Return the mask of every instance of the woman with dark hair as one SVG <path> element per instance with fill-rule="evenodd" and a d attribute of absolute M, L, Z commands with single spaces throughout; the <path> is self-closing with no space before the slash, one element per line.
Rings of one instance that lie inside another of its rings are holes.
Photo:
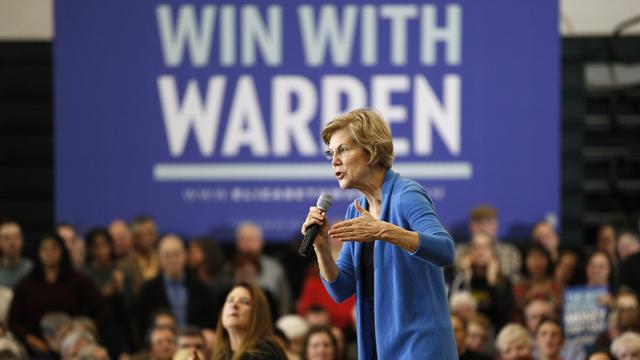
<path fill-rule="evenodd" d="M 277 343 L 273 335 L 273 326 L 267 298 L 259 288 L 252 284 L 241 282 L 234 287 L 228 294 L 219 318 L 216 330 L 216 349 L 214 355 L 214 360 L 269 360 L 286 359 L 286 355 Z"/>
<path fill-rule="evenodd" d="M 86 275 L 93 280 L 105 297 L 109 297 L 116 294 L 120 294 L 130 301 L 131 294 L 131 285 L 126 275 L 123 271 L 116 268 L 113 251 L 113 240 L 109 232 L 104 228 L 94 228 L 86 235 L 87 247 L 89 251 L 89 261 L 83 270 Z"/>
<path fill-rule="evenodd" d="M 189 241 L 188 254 L 188 266 L 200 280 L 209 286 L 212 286 L 219 276 L 224 262 L 221 250 L 214 240 L 207 238 L 196 238 Z"/>
<path fill-rule="evenodd" d="M 26 344 L 32 353 L 45 353 L 49 350 L 41 335 L 39 324 L 41 317 L 47 312 L 64 312 L 72 316 L 81 315 L 87 315 L 93 318 L 100 328 L 104 328 L 109 318 L 109 310 L 106 302 L 94 285 L 87 277 L 73 270 L 68 252 L 62 239 L 57 235 L 50 235 L 43 238 L 39 243 L 37 255 L 33 271 L 17 284 L 9 312 L 9 325 L 11 330 L 22 342 Z"/>
<path fill-rule="evenodd" d="M 135 338 L 130 313 L 132 306 L 132 285 L 126 273 L 116 268 L 114 250 L 113 238 L 106 228 L 94 228 L 85 235 L 89 257 L 89 262 L 83 269 L 83 273 L 89 277 L 107 300 L 114 316 L 113 326 L 109 330 L 105 340 L 111 352 L 117 354 L 134 350 L 138 346 L 133 342 Z"/>
<path fill-rule="evenodd" d="M 582 270 L 584 267 L 582 261 L 582 257 L 580 252 L 574 249 L 567 248 L 562 250 L 554 270 L 554 279 L 561 287 L 574 286 L 584 283 L 584 273 Z"/>
<path fill-rule="evenodd" d="M 553 280 L 553 264 L 551 255 L 547 249 L 542 245 L 538 243 L 532 243 L 527 248 L 525 255 L 525 265 L 523 269 L 524 276 L 522 280 L 515 285 L 513 289 L 513 293 L 516 306 L 515 320 L 520 320 L 522 316 L 522 312 L 528 303 L 535 299 L 546 299 L 551 300 L 558 311 L 559 311 L 562 297 L 562 287 Z"/>
<path fill-rule="evenodd" d="M 330 327 L 322 326 L 317 327 L 312 327 L 305 336 L 303 350 L 301 356 L 301 360 L 336 360 L 340 359 L 336 337 L 332 333 Z"/>

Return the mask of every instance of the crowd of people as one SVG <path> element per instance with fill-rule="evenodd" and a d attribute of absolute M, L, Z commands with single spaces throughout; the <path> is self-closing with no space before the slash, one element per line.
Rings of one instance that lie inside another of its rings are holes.
<path fill-rule="evenodd" d="M 271 256 L 264 252 L 265 239 L 259 226 L 249 222 L 238 224 L 232 252 L 210 238 L 185 239 L 175 234 L 162 234 L 153 218 L 141 215 L 130 222 L 119 220 L 81 235 L 72 224 L 60 223 L 52 234 L 40 238 L 33 257 L 23 255 L 23 232 L 18 221 L 0 222 L 0 359 L 132 359 L 358 359 L 354 296 L 338 304 L 330 297 L 321 280 L 317 262 L 298 257 L 293 245 L 290 252 Z M 459 359 L 561 359 L 565 360 L 640 359 L 640 279 L 636 270 L 640 267 L 640 242 L 637 232 L 602 225 L 591 249 L 565 248 L 553 225 L 544 221 L 534 225 L 529 242 L 518 247 L 498 239 L 498 213 L 490 206 L 479 206 L 469 213 L 469 242 L 456 241 L 455 264 L 444 269 L 453 328 Z M 608 310 L 603 332 L 587 345 L 566 337 L 563 314 L 565 288 L 579 286 L 607 289 L 597 301 Z M 337 258 L 342 243 L 329 239 L 333 258 Z"/>

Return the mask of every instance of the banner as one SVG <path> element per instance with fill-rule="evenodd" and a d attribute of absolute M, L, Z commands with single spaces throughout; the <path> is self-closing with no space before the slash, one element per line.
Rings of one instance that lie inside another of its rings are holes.
<path fill-rule="evenodd" d="M 556 217 L 559 210 L 559 63 L 558 4 L 554 1 L 409 1 L 404 3 L 263 1 L 246 2 L 88 0 L 81 2 L 55 1 L 56 26 L 55 55 L 56 217 L 84 228 L 143 213 L 156 217 L 163 231 L 228 238 L 236 224 L 247 219 L 262 225 L 269 240 L 282 241 L 295 237 L 308 210 L 321 192 L 329 192 L 336 198 L 330 216 L 341 219 L 348 204 L 359 194 L 355 191 L 339 191 L 329 163 L 320 156 L 327 149 L 318 136 L 324 124 L 338 114 L 360 107 L 374 107 L 384 116 L 394 134 L 395 170 L 424 184 L 447 228 L 464 230 L 470 208 L 488 202 L 500 210 L 501 237 L 513 234 L 543 217 Z"/>
<path fill-rule="evenodd" d="M 565 338 L 587 349 L 592 346 L 602 332 L 606 329 L 607 323 L 606 319 L 607 313 L 607 307 L 601 303 L 600 298 L 608 294 L 607 287 L 571 287 L 564 290 L 563 311 L 563 318 L 565 333 Z"/>

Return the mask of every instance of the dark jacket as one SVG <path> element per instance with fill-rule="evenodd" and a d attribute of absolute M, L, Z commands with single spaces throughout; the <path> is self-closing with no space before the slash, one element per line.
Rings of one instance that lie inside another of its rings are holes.
<path fill-rule="evenodd" d="M 185 283 L 188 295 L 187 308 L 187 324 L 205 328 L 215 328 L 218 315 L 214 309 L 212 296 L 208 287 L 188 271 L 185 275 Z M 137 306 L 138 324 L 145 334 L 154 312 L 162 309 L 166 310 L 170 310 L 170 305 L 167 296 L 162 273 L 155 278 L 147 282 L 143 285 L 137 298 Z"/>

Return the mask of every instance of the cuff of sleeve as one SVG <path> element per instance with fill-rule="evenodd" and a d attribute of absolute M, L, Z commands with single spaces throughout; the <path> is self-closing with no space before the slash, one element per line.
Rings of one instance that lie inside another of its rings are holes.
<path fill-rule="evenodd" d="M 427 241 L 427 237 L 426 235 L 422 233 L 418 233 L 419 237 L 418 241 L 418 245 L 415 250 L 415 251 L 410 252 L 411 255 L 415 255 L 420 257 L 424 257 L 427 252 L 427 245 L 426 247 Z"/>
<path fill-rule="evenodd" d="M 324 277 L 321 271 L 319 275 L 323 283 L 330 285 L 335 283 L 340 275 L 340 273 L 338 273 L 338 276 L 333 281 L 329 281 L 326 279 Z"/>

